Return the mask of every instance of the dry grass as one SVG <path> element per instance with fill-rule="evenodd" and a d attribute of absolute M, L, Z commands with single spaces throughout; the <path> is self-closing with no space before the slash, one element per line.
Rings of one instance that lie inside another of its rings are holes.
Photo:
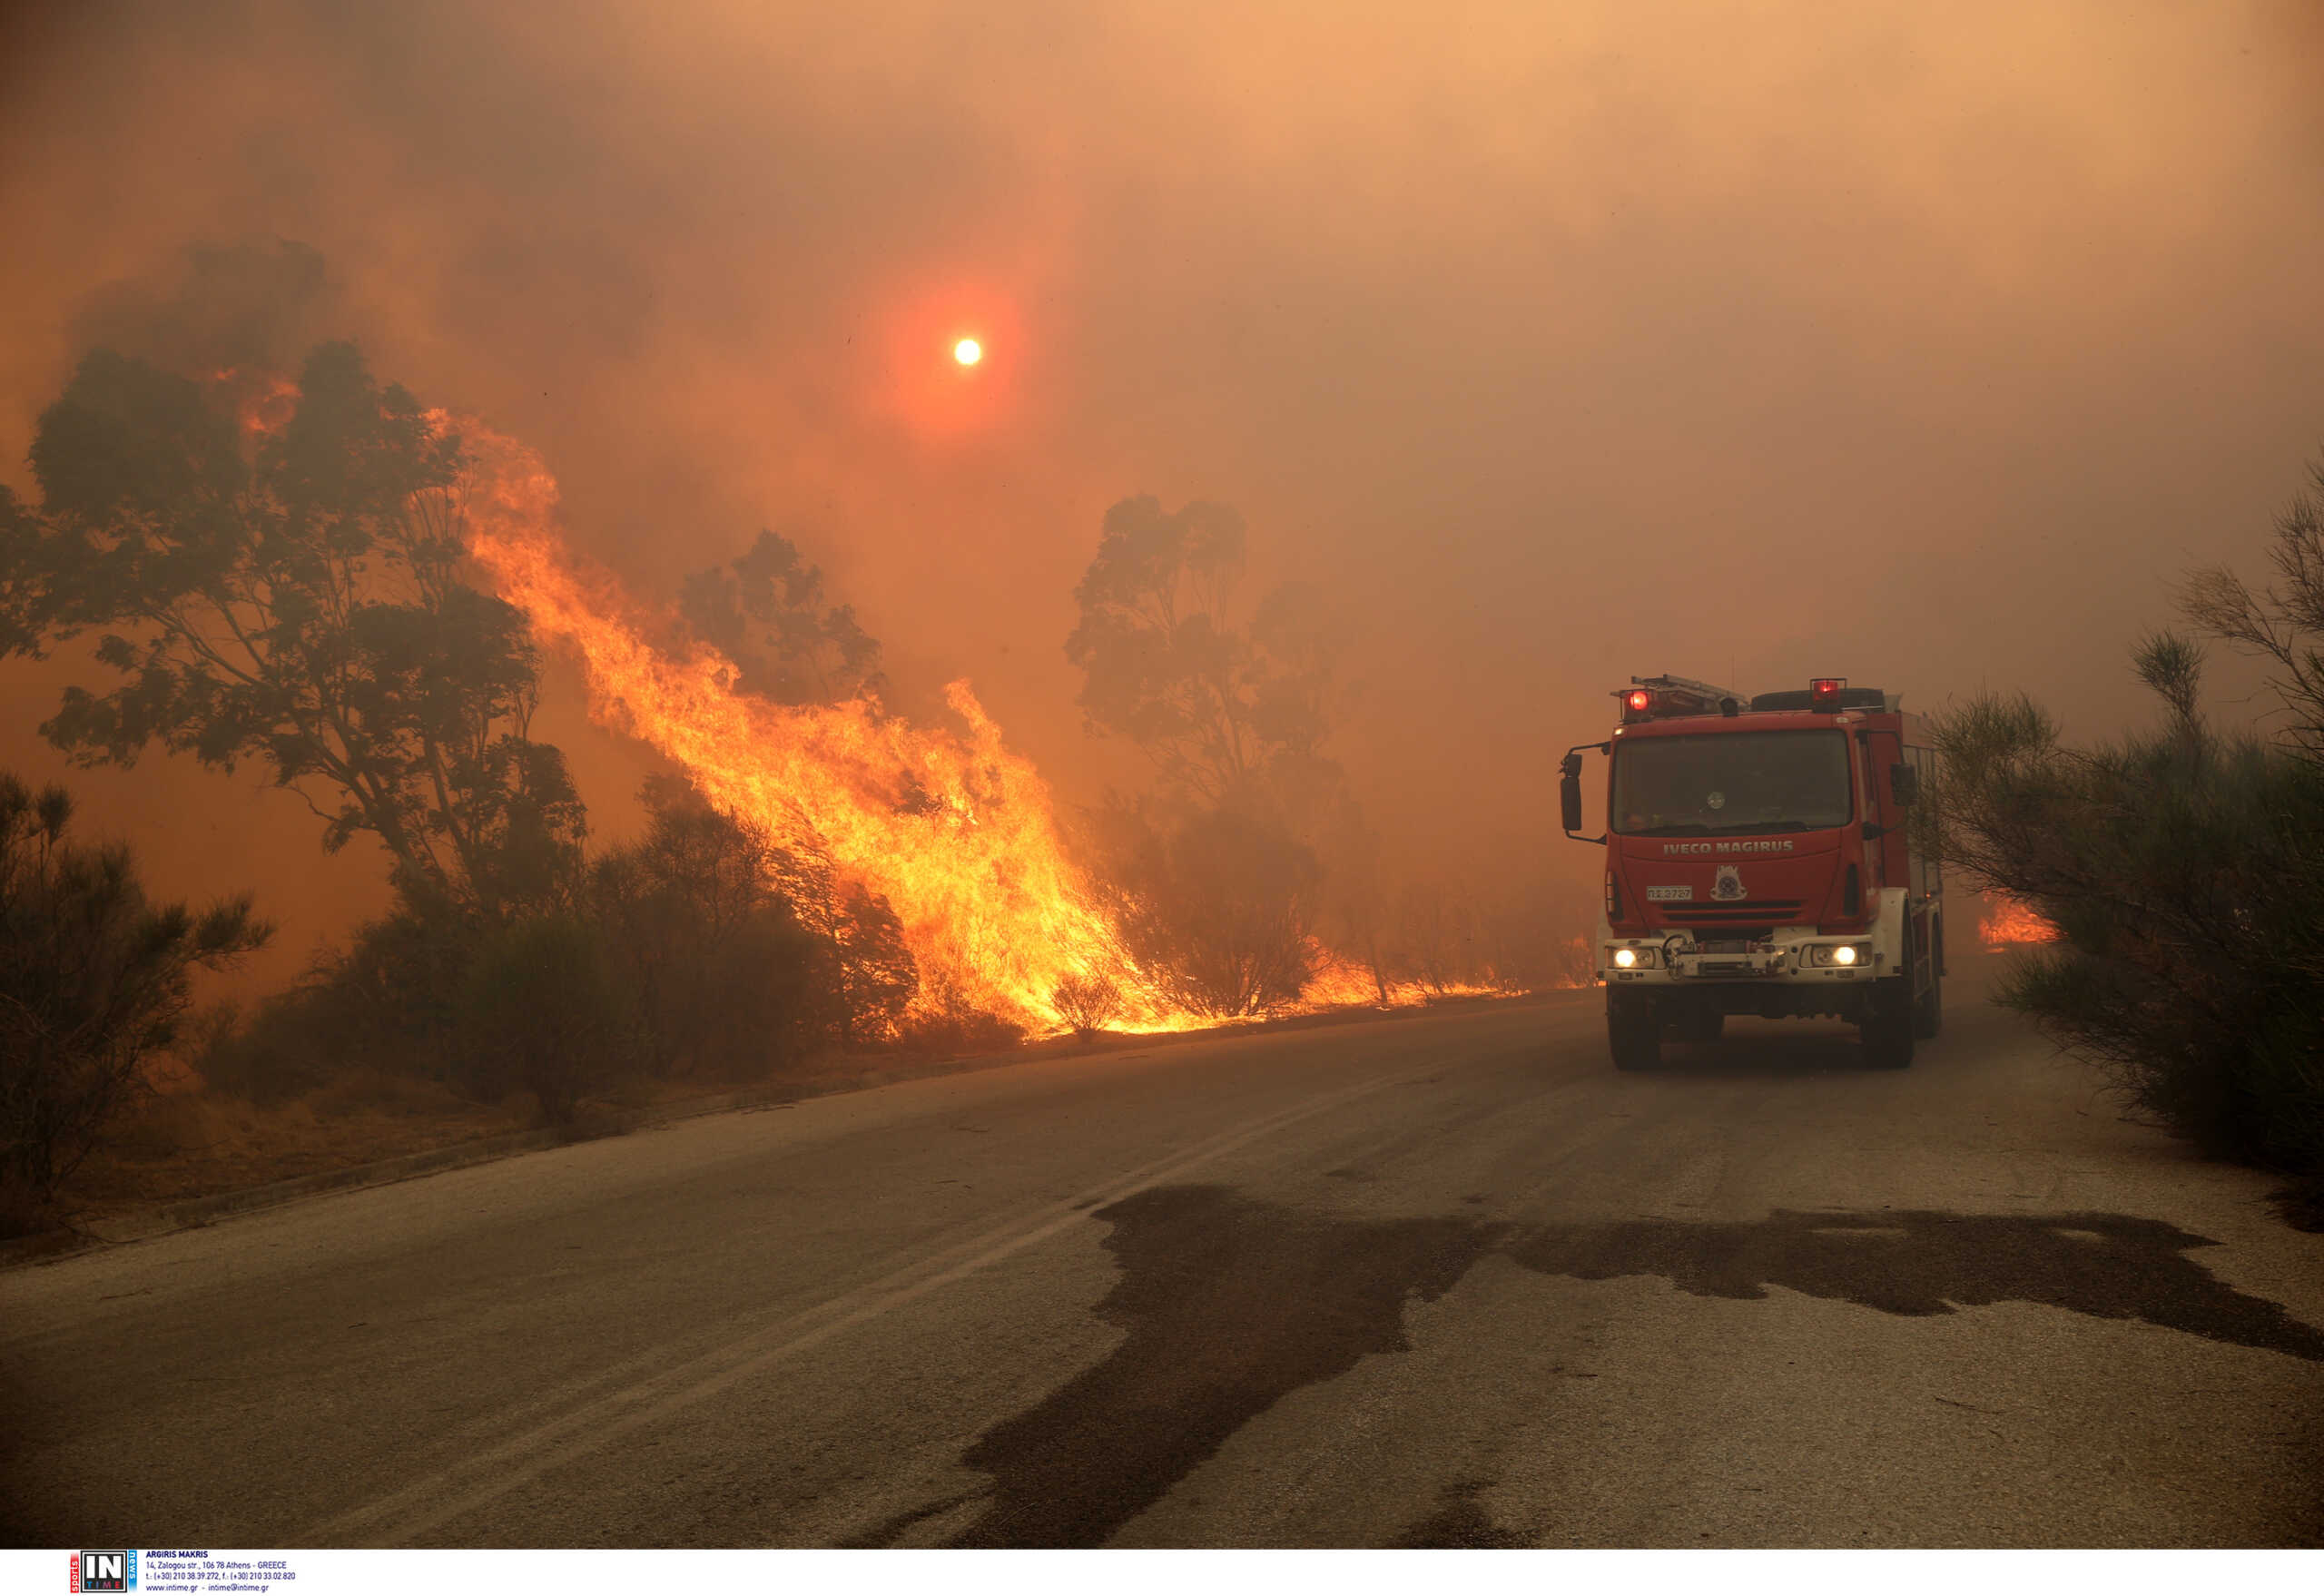
<path fill-rule="evenodd" d="M 465 1100 L 437 1086 L 394 1077 L 354 1075 L 341 1078 L 291 1102 L 261 1108 L 220 1094 L 184 1089 L 156 1094 L 92 1153 L 60 1193 L 59 1210 L 81 1221 L 124 1210 L 237 1190 L 327 1170 L 349 1167 L 526 1128 L 531 1121 L 528 1103 L 486 1105 Z"/>

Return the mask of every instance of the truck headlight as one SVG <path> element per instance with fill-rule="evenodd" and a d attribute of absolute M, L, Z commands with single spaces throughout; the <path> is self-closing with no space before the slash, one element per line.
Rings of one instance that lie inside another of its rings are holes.
<path fill-rule="evenodd" d="M 1836 944 L 1812 944 L 1808 951 L 1808 961 L 1812 966 L 1850 968 L 1868 964 L 1870 958 L 1869 945 L 1856 943 Z"/>
<path fill-rule="evenodd" d="M 1611 950 L 1609 961 L 1617 969 L 1627 970 L 1651 968 L 1658 962 L 1655 950 L 1649 948 L 1618 947 Z"/>

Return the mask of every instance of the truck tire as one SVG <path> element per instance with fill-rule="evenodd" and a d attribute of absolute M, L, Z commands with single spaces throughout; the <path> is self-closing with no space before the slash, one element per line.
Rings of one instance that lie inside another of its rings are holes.
<path fill-rule="evenodd" d="M 1607 1013 L 1610 1051 L 1617 1069 L 1625 1071 L 1651 1070 L 1660 1066 L 1662 1020 L 1646 994 L 1609 990 Z"/>
<path fill-rule="evenodd" d="M 1866 1062 L 1873 1069 L 1897 1069 L 1908 1068 L 1914 1060 L 1916 1013 L 1907 974 L 1878 980 L 1870 995 L 1869 1008 L 1859 1028 Z"/>
<path fill-rule="evenodd" d="M 1933 973 L 1929 985 L 1915 1007 L 1914 1035 L 1920 1039 L 1932 1039 L 1939 1034 L 1942 1025 L 1941 976 Z"/>

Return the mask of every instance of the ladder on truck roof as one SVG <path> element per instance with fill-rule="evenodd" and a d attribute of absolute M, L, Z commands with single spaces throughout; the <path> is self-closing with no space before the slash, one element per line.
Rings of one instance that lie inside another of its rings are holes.
<path fill-rule="evenodd" d="M 1739 705 L 1749 705 L 1751 695 L 1736 690 L 1686 677 L 1666 674 L 1649 677 L 1632 676 L 1631 685 L 1660 691 L 1678 691 L 1700 695 L 1707 707 L 1716 706 L 1722 699 L 1733 698 Z"/>

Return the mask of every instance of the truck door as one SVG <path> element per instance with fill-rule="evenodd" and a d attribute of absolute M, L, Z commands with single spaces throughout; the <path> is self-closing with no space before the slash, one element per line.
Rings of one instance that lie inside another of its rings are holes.
<path fill-rule="evenodd" d="M 1913 845 L 1906 807 L 1897 800 L 1893 771 L 1906 759 L 1900 734 L 1894 730 L 1876 729 L 1861 733 L 1858 744 L 1866 755 L 1867 785 L 1877 801 L 1867 808 L 1867 816 L 1882 828 L 1876 845 L 1866 850 L 1880 861 L 1876 877 L 1881 885 L 1906 888 L 1907 941 L 1911 990 L 1916 995 L 1925 991 L 1935 978 L 1928 863 Z"/>

